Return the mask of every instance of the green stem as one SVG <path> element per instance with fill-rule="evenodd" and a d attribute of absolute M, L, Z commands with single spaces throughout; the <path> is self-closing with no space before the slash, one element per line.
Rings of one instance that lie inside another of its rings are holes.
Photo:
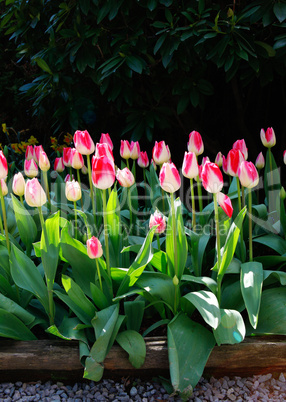
<path fill-rule="evenodd" d="M 156 236 L 157 238 L 157 245 L 159 251 L 160 249 L 160 240 L 158 232 Z"/>
<path fill-rule="evenodd" d="M 77 169 L 77 180 L 81 188 L 81 181 L 79 169 Z M 82 196 L 80 200 L 81 204 L 81 208 L 83 212 L 83 201 Z"/>
<path fill-rule="evenodd" d="M 43 171 L 43 174 L 45 189 L 47 197 L 49 203 L 51 203 L 50 198 L 49 187 L 48 180 L 47 171 Z"/>
<path fill-rule="evenodd" d="M 219 304 L 220 303 L 221 297 L 221 281 L 222 279 L 219 274 L 220 270 L 221 262 L 220 243 L 219 223 L 218 205 L 217 202 L 217 195 L 215 194 L 213 194 L 214 203 L 215 217 L 216 236 L 217 254 L 217 266 L 218 276 L 217 281 L 218 287 L 218 291 L 217 296 Z"/>
<path fill-rule="evenodd" d="M 3 194 L 2 190 L 1 181 L 0 184 L 0 192 L 1 202 L 2 212 L 4 224 L 5 233 L 6 239 L 7 248 L 9 255 L 10 253 L 10 246 L 9 237 L 7 221 L 6 211 L 5 207 L 5 203 Z"/>
<path fill-rule="evenodd" d="M 270 187 L 271 185 L 271 190 L 273 190 L 273 177 L 272 162 L 271 152 L 271 148 L 269 148 L 268 156 L 269 158 L 269 162 L 270 174 L 271 180 Z"/>
<path fill-rule="evenodd" d="M 242 198 L 242 203 L 241 201 L 242 209 L 245 205 L 245 191 L 243 190 L 245 190 L 244 186 L 241 186 Z"/>
<path fill-rule="evenodd" d="M 257 206 L 259 203 L 259 187 L 258 185 L 256 192 L 257 202 Z M 257 169 L 258 173 L 259 178 L 260 176 L 260 170 L 262 169 Z"/>
<path fill-rule="evenodd" d="M 144 180 L 145 196 L 145 207 L 147 211 L 148 208 L 147 196 L 146 194 L 147 184 L 146 175 L 145 168 L 143 168 L 143 176 Z"/>
<path fill-rule="evenodd" d="M 174 193 L 171 193 L 171 213 L 173 218 L 172 221 L 172 230 L 173 238 L 174 256 L 174 263 L 175 275 L 178 277 L 177 257 L 177 246 L 176 229 L 176 225 L 175 210 L 174 197 Z"/>
<path fill-rule="evenodd" d="M 163 189 L 161 186 L 162 200 L 162 211 L 164 215 L 165 213 L 165 199 L 164 194 L 165 194 Z M 160 165 L 160 171 L 161 169 L 163 164 Z"/>
<path fill-rule="evenodd" d="M 127 187 L 128 199 L 128 203 L 130 215 L 130 227 L 132 231 L 132 223 L 133 219 L 132 210 L 131 195 L 130 186 L 128 189 Z"/>
<path fill-rule="evenodd" d="M 77 241 L 77 214 L 76 210 L 77 208 L 76 201 L 74 201 L 74 205 L 75 217 L 75 229 L 74 227 L 75 238 Z"/>
<path fill-rule="evenodd" d="M 240 182 L 238 177 L 236 177 L 237 183 L 238 202 L 239 213 L 241 211 L 242 207 L 240 193 L 241 191 L 240 186 Z M 243 240 L 243 225 L 242 228 L 240 232 L 240 239 L 241 255 L 241 259 L 244 263 L 244 259 L 243 257 L 244 253 Z"/>
<path fill-rule="evenodd" d="M 0 217 L 0 230 L 2 235 L 4 235 L 4 231 L 2 219 L 1 214 Z"/>
<path fill-rule="evenodd" d="M 24 196 L 20 196 L 20 201 L 22 204 L 23 205 L 24 204 L 23 197 Z"/>
<path fill-rule="evenodd" d="M 107 272 L 110 279 L 111 279 L 111 275 L 109 259 L 109 253 L 108 234 L 107 217 L 106 208 L 106 204 L 107 206 L 106 199 L 106 190 L 102 190 L 103 209 L 103 213 L 104 229 L 105 246 L 106 262 Z"/>
<path fill-rule="evenodd" d="M 202 193 L 201 182 L 199 178 L 199 175 L 197 178 L 197 187 L 198 191 L 199 207 L 200 213 L 201 215 L 203 210 L 203 206 Z"/>
<path fill-rule="evenodd" d="M 88 174 L 89 178 L 90 194 L 92 205 L 92 209 L 94 218 L 95 226 L 96 224 L 96 212 L 94 199 L 93 188 L 92 177 L 91 168 L 90 155 L 87 155 L 87 160 Z"/>
<path fill-rule="evenodd" d="M 135 182 L 136 184 L 136 160 L 133 160 L 132 168 L 132 172 L 134 176 Z"/>
<path fill-rule="evenodd" d="M 126 165 L 129 170 L 130 170 L 129 159 L 126 159 Z"/>
<path fill-rule="evenodd" d="M 250 189 L 248 196 L 249 206 L 248 204 L 249 216 L 249 261 L 252 262 L 253 260 L 253 251 L 252 234 L 252 192 Z"/>
<path fill-rule="evenodd" d="M 97 258 L 96 260 L 96 264 L 99 281 L 100 285 L 101 292 L 102 290 L 103 292 L 102 283 L 100 270 Z"/>
<path fill-rule="evenodd" d="M 191 196 L 192 208 L 192 225 L 193 231 L 195 231 L 196 223 L 195 205 L 195 199 L 194 192 L 193 179 L 190 179 Z"/>
<path fill-rule="evenodd" d="M 72 168 L 70 165 L 69 169 L 70 179 L 71 182 L 72 180 L 72 176 L 73 176 L 72 172 Z"/>

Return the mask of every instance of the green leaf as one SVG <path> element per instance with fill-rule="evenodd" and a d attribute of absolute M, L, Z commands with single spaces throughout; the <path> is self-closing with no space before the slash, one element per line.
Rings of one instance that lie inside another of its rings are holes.
<path fill-rule="evenodd" d="M 35 316 L 31 314 L 18 304 L 12 300 L 0 293 L 0 309 L 2 309 L 6 311 L 11 313 L 21 320 L 24 324 L 28 326 L 29 325 L 35 320 Z"/>
<path fill-rule="evenodd" d="M 277 278 L 280 282 L 282 286 L 285 286 L 286 284 L 286 272 L 276 271 L 264 270 L 263 273 L 264 277 L 263 278 L 264 281 L 271 276 L 273 277 L 273 276 Z"/>
<path fill-rule="evenodd" d="M 217 283 L 214 279 L 207 277 L 198 277 L 190 275 L 183 275 L 181 279 L 183 281 L 191 282 L 201 284 L 207 287 L 214 293 L 216 293 L 217 289 Z"/>
<path fill-rule="evenodd" d="M 275 57 L 276 53 L 276 52 L 273 48 L 273 47 L 266 43 L 261 41 L 255 41 L 255 43 L 264 48 L 266 51 L 269 57 Z"/>
<path fill-rule="evenodd" d="M 264 245 L 265 246 L 269 247 L 274 250 L 279 254 L 282 256 L 282 255 L 286 253 L 286 241 L 282 238 L 280 236 L 269 234 L 270 235 L 266 235 L 258 237 L 253 238 L 253 241 Z"/>
<path fill-rule="evenodd" d="M 110 195 L 107 203 L 107 207 L 106 211 L 107 215 L 106 217 L 109 230 L 109 238 L 111 242 L 112 246 L 110 253 L 110 262 L 111 266 L 120 266 L 119 262 L 121 246 L 122 242 L 121 230 L 120 213 L 120 206 L 118 198 L 118 193 L 114 188 Z"/>
<path fill-rule="evenodd" d="M 193 292 L 189 293 L 181 298 L 187 300 L 194 305 L 202 316 L 206 323 L 216 330 L 220 322 L 221 317 L 220 316 L 220 311 L 218 301 L 215 295 L 211 292 L 202 290 L 202 291 Z"/>
<path fill-rule="evenodd" d="M 52 72 L 50 68 L 46 62 L 41 58 L 37 57 L 36 59 L 35 57 L 35 60 L 38 66 L 44 71 L 52 75 Z"/>
<path fill-rule="evenodd" d="M 54 325 L 49 327 L 46 332 L 47 332 L 61 338 L 61 339 L 70 340 L 80 340 L 86 343 L 88 343 L 83 329 L 77 329 L 77 326 L 81 324 L 81 321 L 76 317 L 69 318 L 65 316 L 62 322 L 58 328 Z"/>
<path fill-rule="evenodd" d="M 133 330 L 128 330 L 121 332 L 117 335 L 116 340 L 119 344 L 129 355 L 129 360 L 132 365 L 138 370 L 143 364 L 145 360 L 146 354 L 146 346 L 143 337 L 137 332 Z"/>
<path fill-rule="evenodd" d="M 209 331 L 199 324 L 191 320 L 185 314 L 179 314 L 169 324 L 167 333 L 168 345 L 169 365 L 172 384 L 175 392 L 179 392 L 185 400 L 192 395 L 193 388 L 196 386 L 202 375 L 207 361 L 212 350 L 215 345 L 215 340 L 213 336 Z"/>
<path fill-rule="evenodd" d="M 144 68 L 144 63 L 138 58 L 134 56 L 127 56 L 126 58 L 126 62 L 128 66 L 129 67 L 135 72 L 141 74 L 142 74 L 143 66 Z"/>
<path fill-rule="evenodd" d="M 243 297 L 248 314 L 249 320 L 254 329 L 257 327 L 258 320 L 258 316 L 260 307 L 263 279 L 263 267 L 261 263 L 257 262 L 249 262 L 247 263 L 241 264 L 241 278 L 240 276 L 241 289 Z"/>
<path fill-rule="evenodd" d="M 286 4 L 281 1 L 277 2 L 276 2 L 273 7 L 273 11 L 275 15 L 281 24 L 286 18 Z"/>
<path fill-rule="evenodd" d="M 139 332 L 141 326 L 144 313 L 145 309 L 145 301 L 135 300 L 133 301 L 128 301 L 124 302 L 124 312 L 126 316 L 126 324 L 127 330 L 133 330 L 137 332 Z"/>
<path fill-rule="evenodd" d="M 60 213 L 59 211 L 51 217 L 50 217 L 45 221 L 41 237 L 41 241 L 40 243 L 42 264 L 43 264 L 45 274 L 48 288 L 53 290 L 54 281 L 58 265 L 60 236 L 59 231 L 60 217 Z"/>
<path fill-rule="evenodd" d="M 218 345 L 225 344 L 234 344 L 242 342 L 245 336 L 245 327 L 243 319 L 241 315 L 238 311 L 234 310 L 225 309 L 221 309 L 221 320 L 220 324 L 217 329 L 213 331 L 216 341 Z"/>
<path fill-rule="evenodd" d="M 0 308 L 0 336 L 9 338 L 17 340 L 23 340 L 28 341 L 37 339 L 33 334 L 26 326 L 25 324 L 9 311 L 6 311 Z"/>

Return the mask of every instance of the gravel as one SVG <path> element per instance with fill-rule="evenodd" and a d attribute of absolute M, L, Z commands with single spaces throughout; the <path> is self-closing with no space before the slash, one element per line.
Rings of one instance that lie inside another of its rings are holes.
<path fill-rule="evenodd" d="M 0 402 L 20 401 L 38 401 L 45 402 L 54 401 L 79 402 L 83 401 L 87 402 L 96 401 L 130 402 L 135 401 L 150 402 L 155 401 L 159 402 L 170 401 L 181 401 L 180 397 L 169 395 L 159 382 L 143 381 L 139 379 L 132 380 L 123 378 L 121 381 L 107 380 L 105 379 L 100 382 L 77 383 L 70 385 L 66 385 L 60 382 L 54 383 L 50 381 L 45 383 L 39 382 L 24 383 L 20 382 L 12 383 L 0 383 Z M 217 401 L 235 401 L 239 402 L 246 401 L 255 402 L 282 401 L 286 401 L 286 381 L 282 372 L 278 378 L 273 378 L 272 374 L 268 374 L 244 378 L 238 377 L 231 378 L 227 377 L 216 379 L 212 377 L 208 380 L 202 378 L 195 388 L 192 396 L 189 400 L 194 402 Z"/>

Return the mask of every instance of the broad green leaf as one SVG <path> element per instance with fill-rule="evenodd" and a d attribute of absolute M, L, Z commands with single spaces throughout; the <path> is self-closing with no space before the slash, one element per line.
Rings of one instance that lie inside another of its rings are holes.
<path fill-rule="evenodd" d="M 141 325 L 145 309 L 145 301 L 135 300 L 133 301 L 128 301 L 124 302 L 124 311 L 127 320 L 126 323 L 127 330 L 133 330 L 137 332 L 139 332 Z"/>
<path fill-rule="evenodd" d="M 6 311 L 11 313 L 21 320 L 24 324 L 28 326 L 29 325 L 35 320 L 35 316 L 31 314 L 18 304 L 12 300 L 0 293 L 0 309 L 2 309 Z"/>
<path fill-rule="evenodd" d="M 275 15 L 281 24 L 286 18 L 286 4 L 280 1 L 276 3 L 275 3 L 273 7 L 273 11 Z"/>
<path fill-rule="evenodd" d="M 91 322 L 91 318 L 90 317 L 82 308 L 78 306 L 78 304 L 73 301 L 68 295 L 63 293 L 63 292 L 55 290 L 54 292 L 60 300 L 64 302 L 70 309 L 85 325 L 90 326 Z"/>
<path fill-rule="evenodd" d="M 93 283 L 90 283 L 92 298 L 95 304 L 98 308 L 99 309 L 103 309 L 107 307 L 111 304 L 107 298 L 104 293 L 98 286 Z"/>
<path fill-rule="evenodd" d="M 165 252 L 161 250 L 155 253 L 154 254 L 151 263 L 157 270 L 163 273 L 167 273 L 167 257 Z"/>
<path fill-rule="evenodd" d="M 199 324 L 193 321 L 183 314 L 179 314 L 169 323 L 167 335 L 168 343 L 169 366 L 170 370 L 171 380 L 175 392 L 179 392 L 185 400 L 192 395 L 193 389 L 197 384 L 203 373 L 206 363 L 215 344 L 215 340 L 212 334 L 205 328 Z"/>
<path fill-rule="evenodd" d="M 260 305 L 262 289 L 263 279 L 263 267 L 261 263 L 257 262 L 249 262 L 247 263 L 241 264 L 241 275 L 240 280 L 241 286 L 241 290 L 245 304 L 248 314 L 249 320 L 254 329 L 257 327 Z"/>
<path fill-rule="evenodd" d="M 14 211 L 16 219 L 17 225 L 21 239 L 25 245 L 27 249 L 32 250 L 32 244 L 35 240 L 37 236 L 37 228 L 35 223 L 29 212 L 15 196 L 11 195 L 13 204 Z"/>
<path fill-rule="evenodd" d="M 264 172 L 264 189 L 267 197 L 268 209 L 269 213 L 276 210 L 276 201 L 279 196 L 281 186 L 280 175 L 280 169 L 278 169 L 272 152 L 269 147 L 266 154 L 266 160 Z M 270 164 L 271 159 L 271 165 L 272 169 L 271 171 Z"/>
<path fill-rule="evenodd" d="M 210 325 L 212 328 L 216 329 L 220 322 L 220 311 L 218 301 L 215 295 L 211 292 L 202 290 L 202 291 L 193 292 L 189 293 L 181 298 L 187 300 L 194 305 L 202 316 L 206 323 Z"/>
<path fill-rule="evenodd" d="M 282 255 L 286 253 L 286 241 L 279 236 L 271 234 L 253 238 L 253 241 L 257 243 L 263 244 L 265 246 L 269 247 L 274 250 L 279 254 Z"/>
<path fill-rule="evenodd" d="M 222 294 L 221 298 L 220 307 L 225 309 L 236 310 L 240 312 L 241 312 L 245 309 L 245 305 L 241 291 L 241 287 L 238 275 L 229 275 L 224 278 L 222 290 Z"/>
<path fill-rule="evenodd" d="M 58 265 L 60 236 L 59 231 L 60 213 L 59 211 L 51 217 L 50 217 L 45 221 L 43 230 L 42 231 L 40 246 L 41 250 L 41 257 L 47 283 L 48 289 L 53 289 L 54 281 Z"/>
<path fill-rule="evenodd" d="M 263 281 L 266 281 L 267 278 L 272 277 L 276 277 L 280 282 L 282 286 L 286 286 L 286 272 L 280 271 L 276 271 L 264 270 L 263 273 Z"/>
<path fill-rule="evenodd" d="M 137 332 L 133 330 L 128 330 L 121 332 L 117 335 L 116 340 L 119 344 L 128 354 L 130 363 L 138 370 L 144 363 L 146 355 L 146 347 L 145 342 L 142 336 Z"/>
<path fill-rule="evenodd" d="M 17 340 L 26 340 L 28 341 L 37 339 L 33 334 L 20 319 L 10 312 L 0 308 L 0 336 L 9 338 Z"/>
<path fill-rule="evenodd" d="M 59 327 L 55 325 L 49 327 L 46 332 L 47 332 L 61 338 L 61 339 L 70 340 L 80 340 L 86 343 L 88 343 L 83 329 L 79 329 L 75 328 L 82 322 L 76 317 L 69 318 L 65 316 L 62 322 Z"/>
<path fill-rule="evenodd" d="M 164 319 L 160 320 L 155 323 L 145 330 L 142 336 L 143 336 L 143 338 L 145 337 L 151 332 L 155 329 L 159 327 L 160 326 L 164 325 L 169 324 L 170 320 L 168 319 Z"/>
<path fill-rule="evenodd" d="M 107 215 L 106 217 L 109 230 L 109 238 L 112 245 L 112 253 L 110 253 L 110 262 L 111 266 L 115 266 L 120 267 L 120 253 L 122 241 L 121 240 L 121 233 L 120 210 L 120 206 L 118 198 L 117 191 L 113 189 L 109 197 L 107 204 L 107 212 L 106 210 Z"/>
<path fill-rule="evenodd" d="M 217 289 L 217 282 L 213 279 L 209 277 L 198 277 L 190 275 L 183 275 L 181 279 L 183 281 L 191 282 L 196 283 L 203 285 L 207 287 L 214 293 L 216 293 Z"/>
<path fill-rule="evenodd" d="M 241 315 L 238 311 L 234 310 L 225 309 L 221 309 L 221 320 L 220 324 L 217 329 L 213 331 L 216 341 L 218 345 L 225 344 L 234 344 L 242 342 L 245 336 L 245 332 L 246 332 L 244 323 L 243 319 Z"/>
<path fill-rule="evenodd" d="M 52 75 L 52 72 L 50 68 L 46 62 L 41 58 L 37 57 L 36 59 L 35 57 L 35 60 L 38 66 L 44 71 Z"/>

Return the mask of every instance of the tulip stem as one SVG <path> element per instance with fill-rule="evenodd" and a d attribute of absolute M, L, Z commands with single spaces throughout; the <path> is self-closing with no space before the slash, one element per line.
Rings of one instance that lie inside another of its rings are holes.
<path fill-rule="evenodd" d="M 157 245 L 159 252 L 161 250 L 160 245 L 160 240 L 158 232 L 156 236 L 157 238 Z"/>
<path fill-rule="evenodd" d="M 128 197 L 129 210 L 130 216 L 130 227 L 132 231 L 132 223 L 133 219 L 132 212 L 131 194 L 130 186 L 128 189 L 127 187 Z"/>
<path fill-rule="evenodd" d="M 48 180 L 47 171 L 43 171 L 42 174 L 43 172 L 43 176 L 45 188 L 46 193 L 49 204 L 51 203 L 49 191 L 49 187 Z"/>
<path fill-rule="evenodd" d="M 242 208 L 241 199 L 241 195 L 240 182 L 238 177 L 236 177 L 237 185 L 238 200 L 238 204 L 239 212 L 240 212 Z M 240 237 L 241 255 L 241 261 L 245 262 L 243 257 L 244 253 L 243 232 L 243 225 L 240 233 Z"/>
<path fill-rule="evenodd" d="M 10 248 L 9 235 L 8 230 L 7 219 L 5 205 L 4 197 L 3 195 L 1 183 L 0 184 L 0 190 L 1 204 L 3 217 L 4 225 L 6 240 L 6 242 L 9 255 L 10 253 Z"/>
<path fill-rule="evenodd" d="M 241 195 L 242 193 L 241 201 L 242 199 L 241 203 L 243 209 L 245 205 L 245 195 L 244 186 L 241 186 Z"/>
<path fill-rule="evenodd" d="M 81 180 L 80 176 L 79 169 L 77 169 L 77 180 L 79 184 L 80 188 L 81 186 Z M 82 212 L 84 210 L 83 205 L 83 201 L 82 196 L 80 199 Z"/>
<path fill-rule="evenodd" d="M 217 196 L 214 192 L 213 197 L 214 201 L 215 219 L 216 235 L 217 255 L 217 268 L 218 276 L 217 280 L 218 288 L 217 295 L 218 301 L 220 304 L 221 294 L 221 282 L 222 278 L 220 276 L 221 257 L 220 246 L 220 241 L 219 222 L 219 217 L 217 200 Z"/>
<path fill-rule="evenodd" d="M 192 210 L 192 227 L 193 231 L 195 231 L 196 223 L 195 205 L 194 186 L 193 184 L 193 180 L 191 177 L 190 182 L 191 194 Z"/>
<path fill-rule="evenodd" d="M 178 279 L 178 275 L 177 258 L 177 247 L 176 228 L 176 223 L 175 210 L 174 197 L 174 193 L 171 193 L 171 205 L 172 223 L 173 240 L 174 254 L 174 264 L 175 274 L 177 277 Z"/>
<path fill-rule="evenodd" d="M 268 149 L 269 165 L 270 173 L 271 183 L 270 181 L 271 190 L 273 190 L 273 176 L 272 163 L 271 148 Z"/>
<path fill-rule="evenodd" d="M 146 192 L 147 186 L 146 175 L 145 168 L 143 168 L 143 177 L 144 181 L 145 195 L 145 206 L 147 212 L 148 205 Z"/>
<path fill-rule="evenodd" d="M 23 200 L 23 196 L 20 196 L 20 201 L 22 204 L 23 205 L 24 204 Z"/>
<path fill-rule="evenodd" d="M 95 226 L 96 224 L 96 215 L 95 204 L 94 200 L 93 187 L 91 171 L 90 155 L 87 155 L 88 174 L 89 178 L 90 194 L 92 205 L 93 214 L 94 218 Z"/>
<path fill-rule="evenodd" d="M 252 262 L 253 260 L 253 251 L 252 234 L 252 191 L 250 190 L 248 194 L 248 199 L 249 221 L 249 261 Z"/>
<path fill-rule="evenodd" d="M 0 215 L 0 230 L 2 235 L 4 235 L 4 230 L 2 221 L 2 217 Z"/>
<path fill-rule="evenodd" d="M 164 191 L 162 187 L 161 186 L 162 198 L 162 211 L 164 215 L 165 213 L 165 204 Z M 163 165 L 162 163 L 160 166 L 160 171 Z"/>
<path fill-rule="evenodd" d="M 77 208 L 76 201 L 74 201 L 74 205 L 75 219 L 75 226 L 74 230 L 75 234 L 75 238 L 77 241 L 77 214 L 76 210 Z"/>
<path fill-rule="evenodd" d="M 111 279 L 110 265 L 109 260 L 109 254 L 108 235 L 107 217 L 106 206 L 106 190 L 102 190 L 103 208 L 103 213 L 104 229 L 105 247 L 105 252 L 106 262 L 107 272 L 110 279 Z"/>
<path fill-rule="evenodd" d="M 102 284 L 101 275 L 99 265 L 97 257 L 95 260 L 96 260 L 96 264 L 98 276 L 99 282 L 100 283 L 100 287 L 101 291 L 103 291 Z"/>
<path fill-rule="evenodd" d="M 132 168 L 132 172 L 134 177 L 135 184 L 136 182 L 136 162 L 137 161 L 133 160 Z"/>
<path fill-rule="evenodd" d="M 129 170 L 130 170 L 129 159 L 126 159 L 126 165 Z"/>
<path fill-rule="evenodd" d="M 198 191 L 199 207 L 200 212 L 202 215 L 203 208 L 202 193 L 201 182 L 199 176 L 197 178 L 197 187 Z"/>

